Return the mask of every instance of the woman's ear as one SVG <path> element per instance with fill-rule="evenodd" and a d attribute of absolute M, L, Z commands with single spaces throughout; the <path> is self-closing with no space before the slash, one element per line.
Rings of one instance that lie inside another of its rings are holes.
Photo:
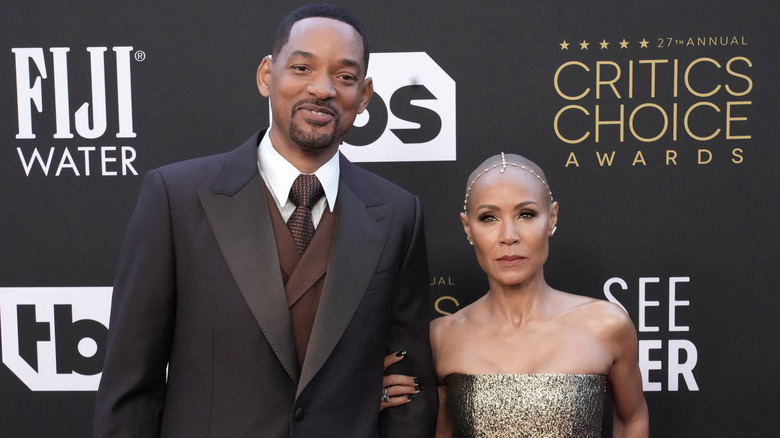
<path fill-rule="evenodd" d="M 471 239 L 470 227 L 468 215 L 464 212 L 460 212 L 460 218 L 465 232 L 467 237 L 467 239 L 473 246 L 473 243 Z"/>
<path fill-rule="evenodd" d="M 549 224 L 549 228 L 550 237 L 554 233 L 557 226 L 559 207 L 559 203 L 557 201 L 553 201 L 550 207 Z"/>

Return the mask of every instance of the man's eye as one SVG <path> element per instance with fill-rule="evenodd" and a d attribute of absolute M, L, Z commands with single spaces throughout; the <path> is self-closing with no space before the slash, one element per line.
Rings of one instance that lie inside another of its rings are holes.
<path fill-rule="evenodd" d="M 337 77 L 343 81 L 343 82 L 351 84 L 357 82 L 357 77 L 353 75 L 345 74 L 339 76 Z"/>

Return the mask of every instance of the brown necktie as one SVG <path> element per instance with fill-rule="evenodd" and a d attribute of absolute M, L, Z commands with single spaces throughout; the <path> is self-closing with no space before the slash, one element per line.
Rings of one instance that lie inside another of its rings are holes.
<path fill-rule="evenodd" d="M 314 229 L 311 208 L 324 193 L 323 189 L 319 181 L 315 175 L 300 174 L 294 182 L 291 188 L 289 196 L 296 208 L 288 220 L 287 225 L 292 235 L 296 242 L 298 253 L 303 254 L 311 239 L 314 233 Z"/>

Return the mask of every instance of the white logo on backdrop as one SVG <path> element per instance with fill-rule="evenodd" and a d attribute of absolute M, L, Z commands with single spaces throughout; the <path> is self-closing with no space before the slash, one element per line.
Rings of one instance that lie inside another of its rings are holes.
<path fill-rule="evenodd" d="M 112 287 L 42 287 L 38 288 L 0 288 L 0 319 L 3 363 L 33 391 L 93 391 L 97 389 L 100 380 L 109 321 L 112 292 Z"/>
<path fill-rule="evenodd" d="M 644 391 L 662 391 L 665 383 L 667 391 L 681 391 L 680 381 L 683 381 L 688 391 L 700 391 L 694 375 L 694 370 L 698 361 L 698 351 L 695 344 L 687 339 L 680 339 L 683 333 L 690 332 L 690 327 L 684 324 L 686 309 L 692 303 L 688 300 L 679 299 L 678 288 L 682 286 L 684 295 L 691 279 L 687 277 L 669 277 L 667 282 L 658 277 L 639 277 L 636 292 L 638 296 L 638 334 L 643 337 L 647 333 L 657 333 L 660 338 L 666 337 L 670 339 L 640 339 L 638 343 L 639 353 L 638 357 Z M 626 281 L 619 277 L 612 277 L 603 285 L 603 293 L 608 300 L 621 306 L 625 310 L 631 314 L 615 296 L 634 292 Z M 666 357 L 661 356 L 665 348 L 667 352 Z"/>
<path fill-rule="evenodd" d="M 138 175 L 133 163 L 137 155 L 135 148 L 127 145 L 78 145 L 47 142 L 45 138 L 52 128 L 56 128 L 51 137 L 56 140 L 67 140 L 77 138 L 88 140 L 102 139 L 109 133 L 109 105 L 111 99 L 116 99 L 116 139 L 136 139 L 133 122 L 131 58 L 143 63 L 147 56 L 142 50 L 131 54 L 132 46 L 116 46 L 111 49 L 116 66 L 115 77 L 107 77 L 107 47 L 87 47 L 91 96 L 91 101 L 83 102 L 74 112 L 71 107 L 71 85 L 69 77 L 69 63 L 85 63 L 87 56 L 79 51 L 72 53 L 70 47 L 52 47 L 46 52 L 43 47 L 12 48 L 15 62 L 18 128 L 17 138 L 17 153 L 26 176 L 42 174 L 46 176 L 89 176 L 98 172 L 100 176 Z M 54 126 L 49 126 L 47 118 L 36 116 L 45 111 L 54 114 Z M 116 90 L 108 90 L 110 82 L 115 82 Z"/>

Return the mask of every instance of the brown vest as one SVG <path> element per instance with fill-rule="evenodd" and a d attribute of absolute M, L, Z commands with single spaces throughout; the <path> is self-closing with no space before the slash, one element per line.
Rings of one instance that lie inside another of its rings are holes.
<path fill-rule="evenodd" d="M 271 217 L 284 285 L 291 316 L 293 335 L 295 343 L 299 367 L 303 365 L 312 329 L 324 283 L 335 227 L 335 214 L 326 209 L 305 252 L 301 255 L 297 251 L 295 242 L 275 203 L 270 191 L 266 188 L 265 192 Z"/>

